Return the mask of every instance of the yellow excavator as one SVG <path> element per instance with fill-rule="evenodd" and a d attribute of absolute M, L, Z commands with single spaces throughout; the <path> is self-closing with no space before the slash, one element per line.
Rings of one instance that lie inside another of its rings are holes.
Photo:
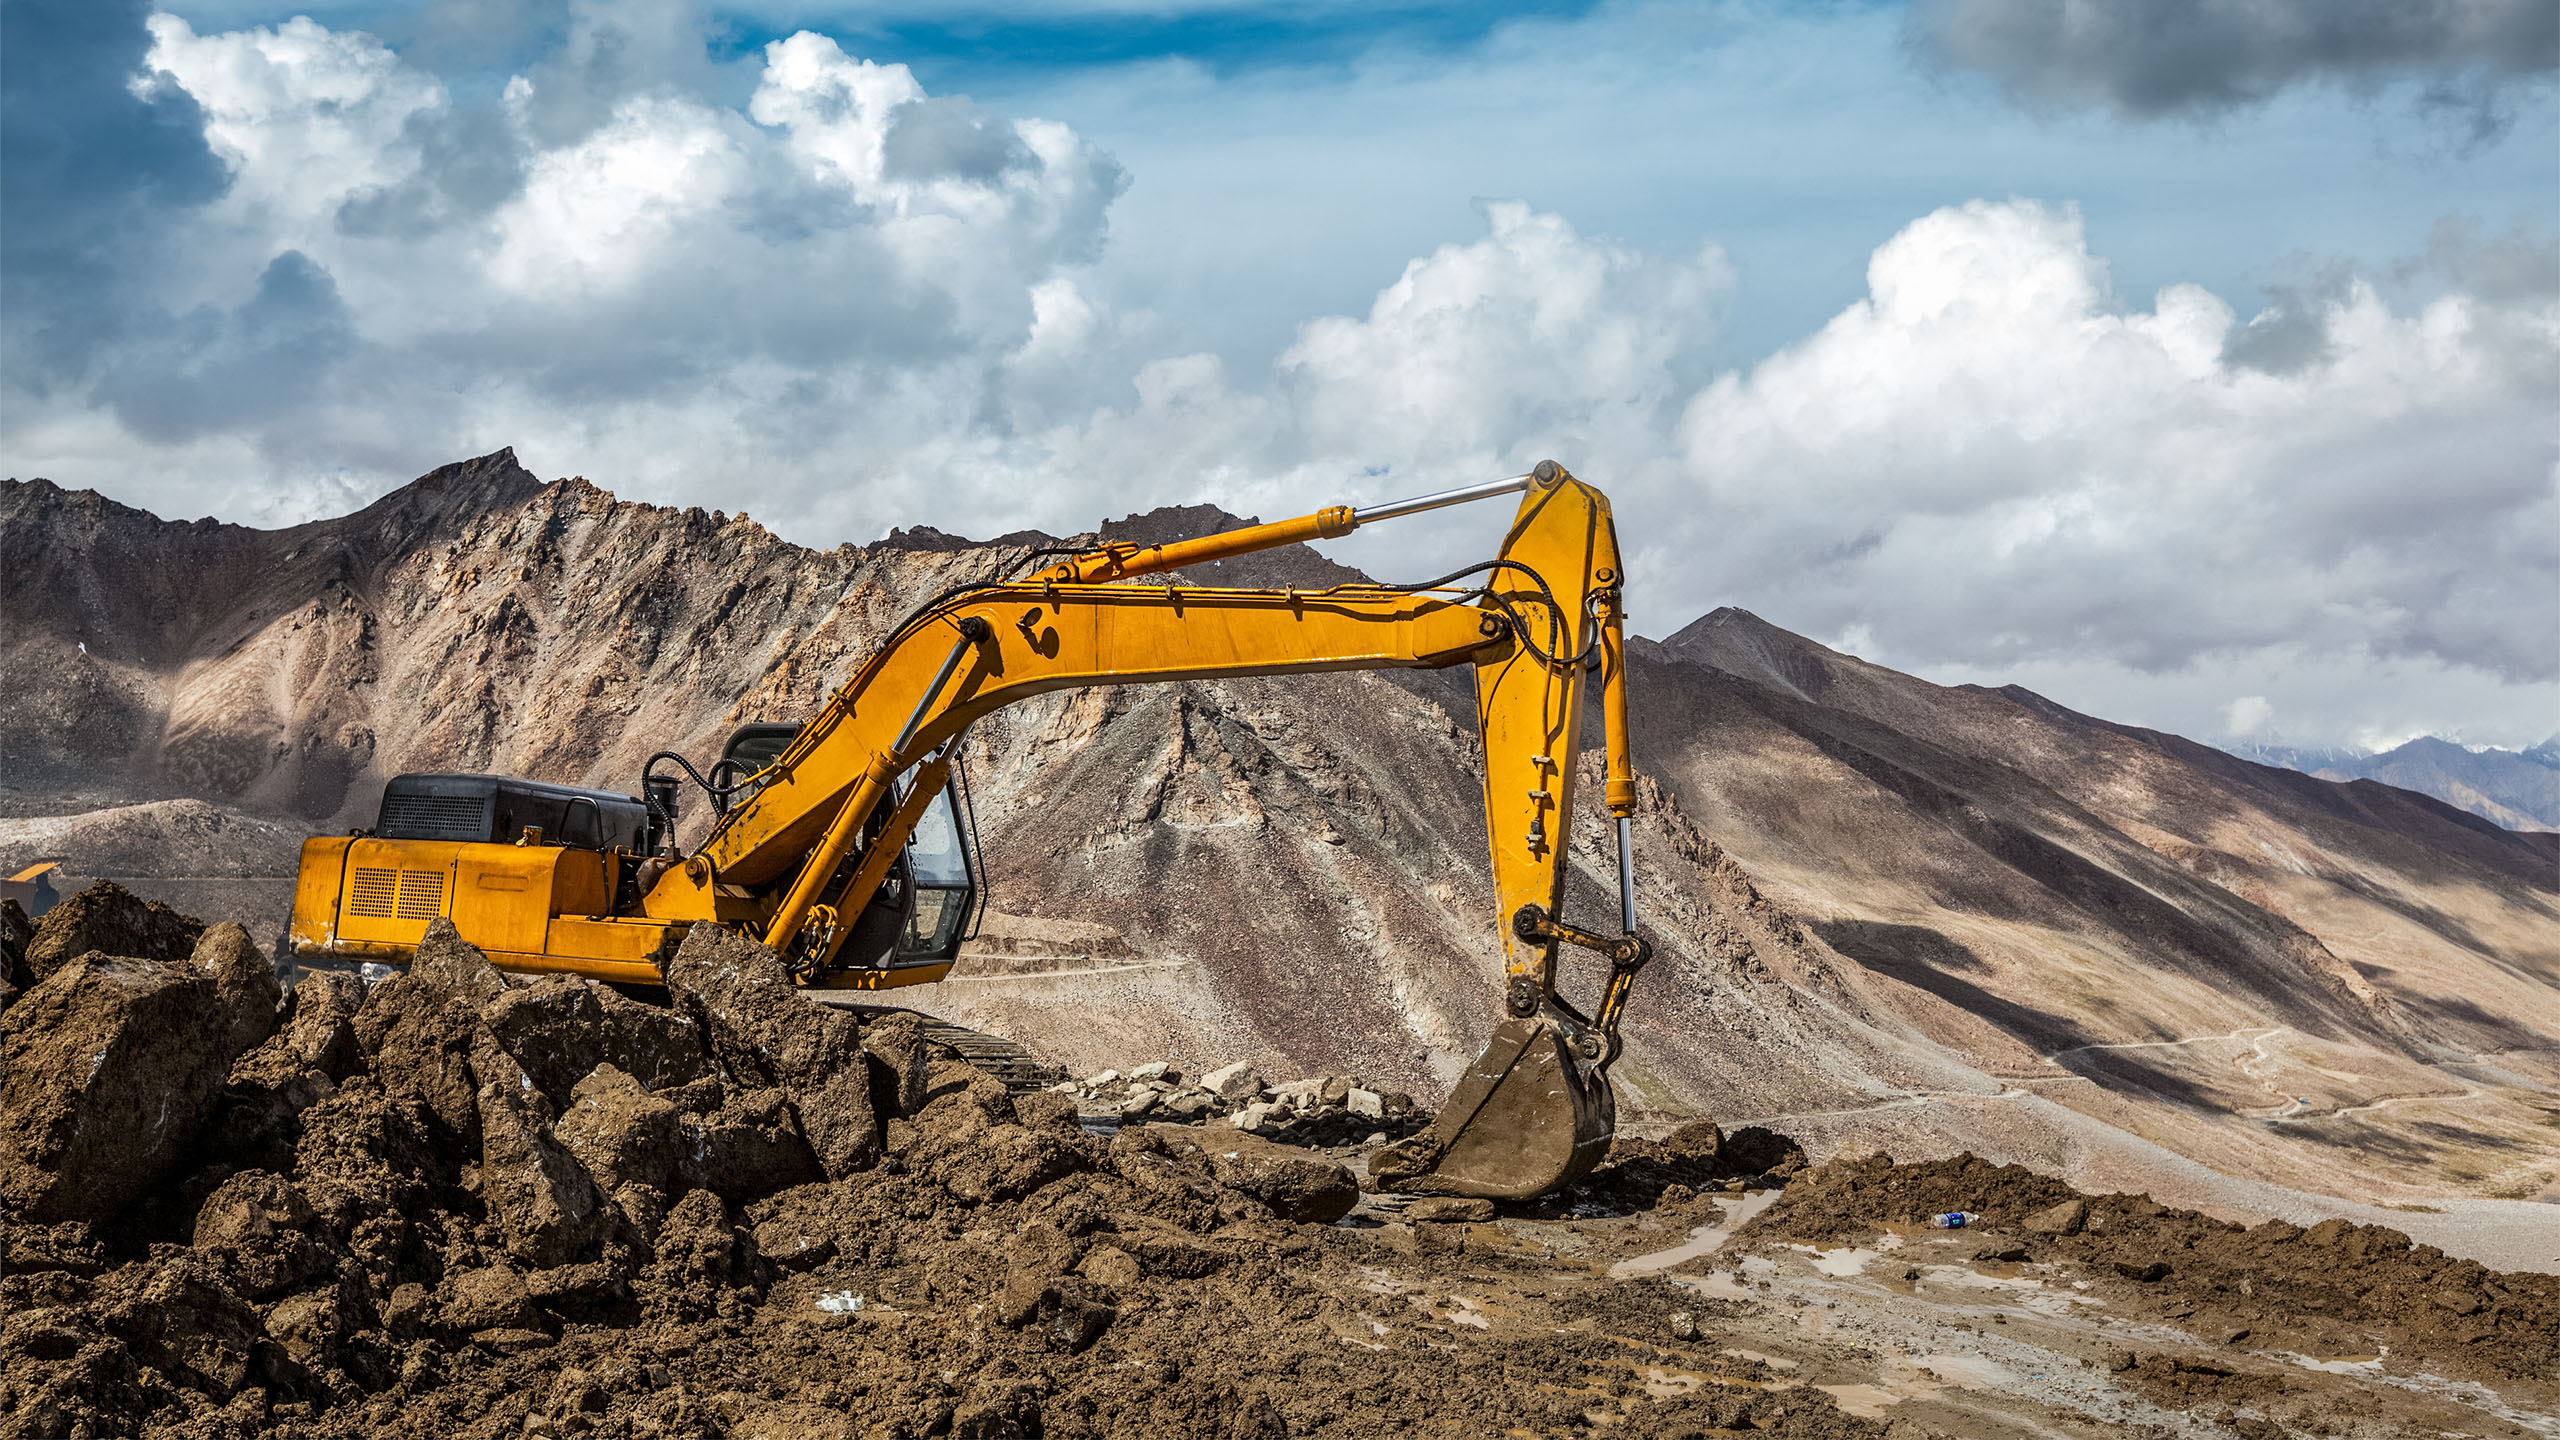
<path fill-rule="evenodd" d="M 959 586 L 916 609 L 807 722 L 742 727 L 706 774 L 670 752 L 651 758 L 638 796 L 488 775 L 403 775 L 389 782 L 374 829 L 305 842 L 289 938 L 304 962 L 405 962 L 439 915 L 501 967 L 652 985 L 692 925 L 723 925 L 770 946 L 811 989 L 875 990 L 941 980 L 951 968 L 983 887 L 963 784 L 954 782 L 958 738 L 979 715 L 1061 688 L 1320 671 L 1474 665 L 1487 823 L 1507 968 L 1506 1016 L 1429 1128 L 1371 1158 L 1371 1173 L 1387 1189 L 1521 1200 L 1582 1176 L 1606 1153 L 1615 1125 L 1608 1070 L 1627 993 L 1650 948 L 1635 932 L 1620 554 L 1607 498 L 1548 460 L 1529 474 L 1360 510 L 1348 507 L 1178 542 L 1033 552 L 1036 574 Z M 1428 582 L 1266 590 L 1134 581 L 1427 511 L 1516 492 L 1523 495 L 1497 559 Z M 1607 755 L 1606 804 L 1616 818 L 1620 912 L 1616 935 L 1575 928 L 1560 917 L 1587 676 L 1600 684 Z M 1558 994 L 1558 950 L 1566 944 L 1599 952 L 1612 969 L 1588 1016 Z M 707 793 L 716 818 L 689 854 L 673 838 L 685 782 Z"/>

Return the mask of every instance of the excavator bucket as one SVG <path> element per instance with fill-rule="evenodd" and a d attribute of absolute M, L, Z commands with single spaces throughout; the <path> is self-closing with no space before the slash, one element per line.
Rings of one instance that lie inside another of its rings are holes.
<path fill-rule="evenodd" d="M 1606 1155 L 1614 1130 L 1614 1097 L 1604 1074 L 1576 1056 L 1560 1026 L 1545 1017 L 1512 1018 L 1501 1024 L 1428 1129 L 1371 1157 L 1370 1173 L 1383 1191 L 1523 1201 L 1568 1183 L 1589 1172 Z"/>

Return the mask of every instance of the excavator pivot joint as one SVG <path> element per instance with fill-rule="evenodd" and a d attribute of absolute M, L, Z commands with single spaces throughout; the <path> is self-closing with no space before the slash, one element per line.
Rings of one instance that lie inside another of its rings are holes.
<path fill-rule="evenodd" d="M 1537 1009 L 1542 987 L 1536 979 L 1526 974 L 1512 976 L 1507 989 L 1506 1006 L 1511 1015 L 1523 1017 L 1533 1014 Z"/>

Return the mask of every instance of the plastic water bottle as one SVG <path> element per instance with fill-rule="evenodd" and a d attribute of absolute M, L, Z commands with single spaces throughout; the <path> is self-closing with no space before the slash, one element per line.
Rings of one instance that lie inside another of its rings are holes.
<path fill-rule="evenodd" d="M 1952 1230 L 1965 1228 L 1981 1219 L 1981 1215 L 1975 1212 L 1956 1211 L 1936 1214 L 1930 1218 L 1930 1224 L 1935 1228 Z"/>

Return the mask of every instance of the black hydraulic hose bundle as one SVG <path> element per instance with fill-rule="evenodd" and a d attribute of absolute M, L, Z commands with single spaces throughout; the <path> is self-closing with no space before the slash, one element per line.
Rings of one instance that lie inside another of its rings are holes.
<path fill-rule="evenodd" d="M 655 768 L 660 761 L 671 761 L 713 800 L 715 809 L 723 808 L 720 803 L 753 787 L 745 779 L 723 784 L 706 777 L 678 752 L 662 751 L 652 755 L 644 764 L 642 798 L 649 814 L 672 846 L 676 817 L 671 806 L 662 809 L 653 783 Z M 712 766 L 715 777 L 732 763 L 725 760 Z"/>

